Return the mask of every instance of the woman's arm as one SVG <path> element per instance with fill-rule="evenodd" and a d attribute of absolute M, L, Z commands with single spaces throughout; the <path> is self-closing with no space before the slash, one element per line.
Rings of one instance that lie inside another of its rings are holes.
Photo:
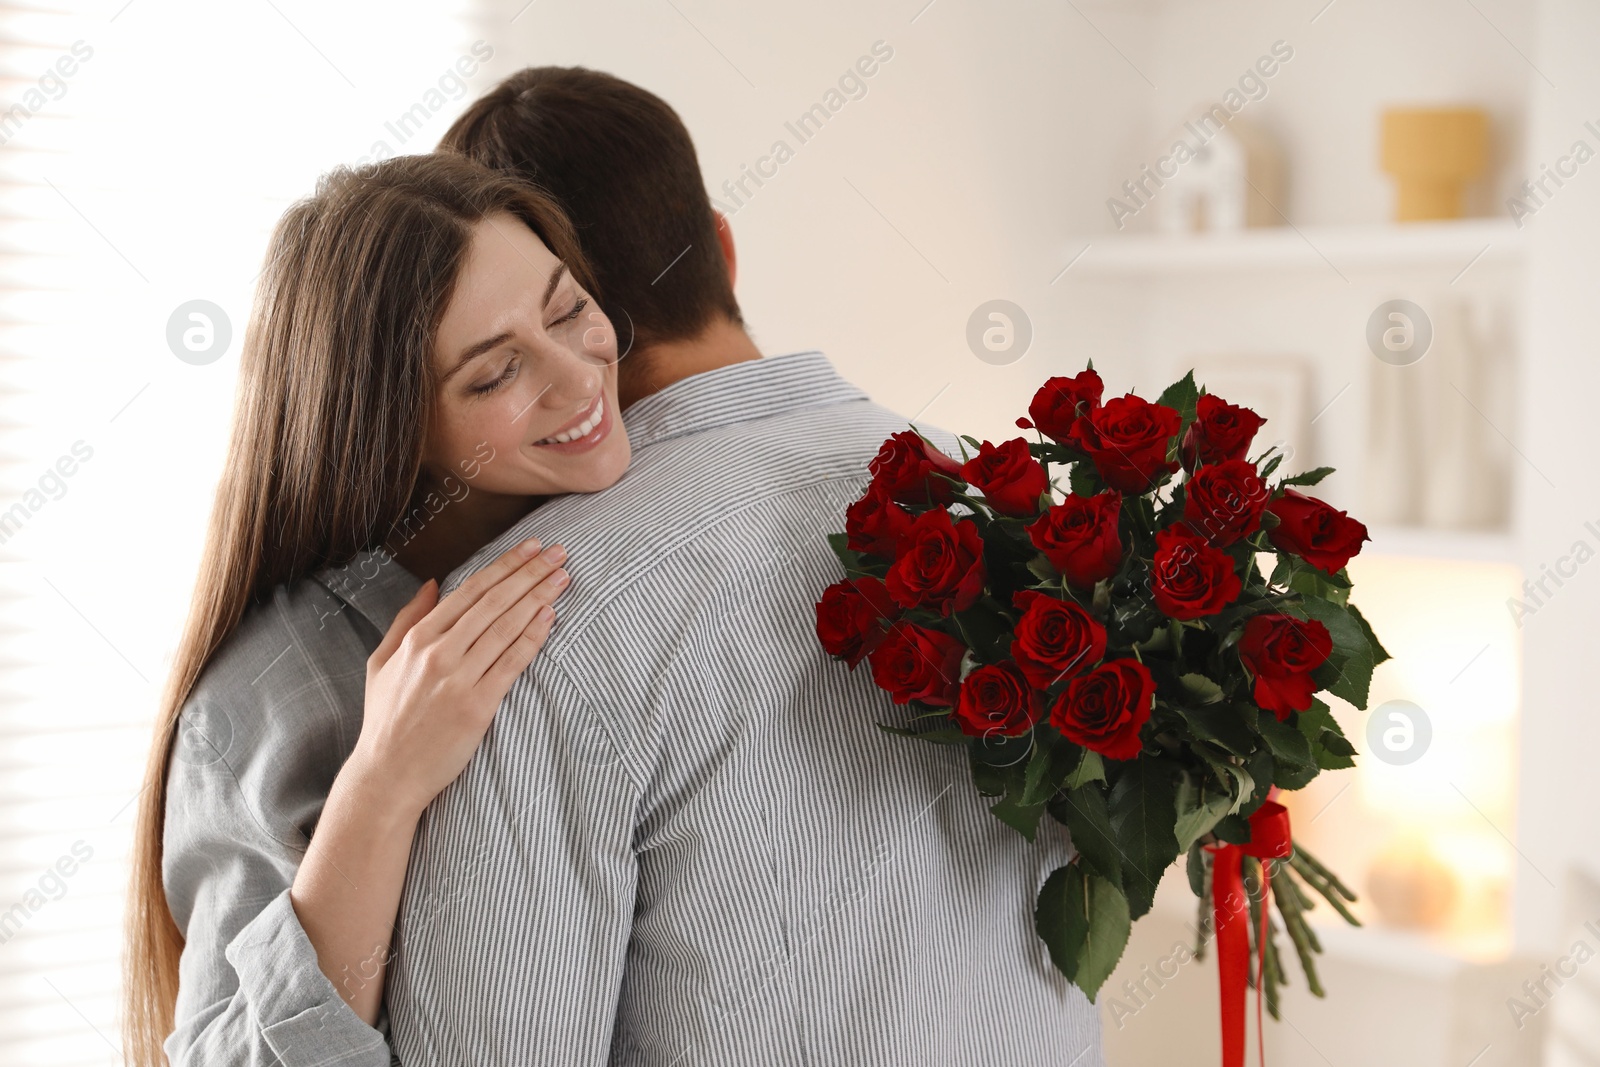
<path fill-rule="evenodd" d="M 423 808 L 459 774 L 476 750 L 506 692 L 545 642 L 555 617 L 551 605 L 567 585 L 563 550 L 529 541 L 511 549 L 440 602 L 432 580 L 401 611 L 368 662 L 365 713 L 357 746 L 334 782 L 290 894 L 295 913 L 315 949 L 318 965 L 340 995 L 369 1026 L 376 1021 L 410 847 Z"/>

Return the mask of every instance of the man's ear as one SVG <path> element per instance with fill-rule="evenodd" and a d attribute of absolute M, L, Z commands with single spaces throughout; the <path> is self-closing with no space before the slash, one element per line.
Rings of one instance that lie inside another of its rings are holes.
<path fill-rule="evenodd" d="M 730 287 L 734 286 L 736 278 L 736 253 L 730 223 L 726 215 L 720 211 L 713 210 L 716 217 L 716 229 L 719 246 L 726 264 Z"/>

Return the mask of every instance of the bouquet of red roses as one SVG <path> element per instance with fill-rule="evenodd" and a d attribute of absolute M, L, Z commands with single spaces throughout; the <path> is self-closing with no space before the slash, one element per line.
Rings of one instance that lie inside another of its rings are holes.
<path fill-rule="evenodd" d="M 871 485 L 845 513 L 845 532 L 829 539 L 847 574 L 817 604 L 817 633 L 825 649 L 854 668 L 866 659 L 877 685 L 918 712 L 916 729 L 879 726 L 893 733 L 967 748 L 977 792 L 995 798 L 993 814 L 1032 840 L 1045 815 L 1067 827 L 1077 855 L 1048 878 L 1038 897 L 1035 926 L 1060 971 L 1093 999 L 1122 954 L 1133 921 L 1149 911 L 1161 874 L 1184 854 L 1206 927 L 1215 922 L 1224 989 L 1226 1044 L 1229 985 L 1236 985 L 1240 1015 L 1247 979 L 1277 1017 L 1276 988 L 1284 979 L 1268 905 L 1270 895 L 1318 996 L 1312 953 L 1321 950 L 1304 916 L 1314 889 L 1350 921 L 1348 888 L 1289 839 L 1286 813 L 1270 794 L 1303 787 L 1321 771 L 1352 766 L 1353 751 L 1318 690 L 1364 708 L 1373 667 L 1389 657 L 1353 603 L 1345 565 L 1369 536 L 1362 523 L 1293 487 L 1317 484 L 1331 468 L 1270 480 L 1285 456 L 1273 449 L 1246 459 L 1263 418 L 1198 389 L 1191 372 L 1151 403 L 1131 393 L 1102 403 L 1103 383 L 1091 365 L 1081 374 L 1047 380 L 1018 424 L 1040 436 L 996 444 L 965 438 L 959 463 L 912 430 L 893 435 L 870 464 Z"/>

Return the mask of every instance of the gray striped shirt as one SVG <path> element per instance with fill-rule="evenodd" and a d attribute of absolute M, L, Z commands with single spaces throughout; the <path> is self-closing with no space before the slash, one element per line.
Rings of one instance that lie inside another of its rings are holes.
<path fill-rule="evenodd" d="M 839 377 L 820 353 L 745 362 L 683 380 L 628 409 L 635 458 L 622 481 L 604 493 L 555 499 L 533 512 L 449 576 L 445 592 L 528 535 L 569 546 L 573 584 L 558 605 L 558 625 L 545 650 L 513 686 L 475 759 L 426 812 L 412 855 L 388 993 L 394 1047 L 407 1067 L 466 1064 L 989 1064 L 1091 1067 L 1102 1064 L 1097 1011 L 1054 970 L 1032 929 L 1033 899 L 1046 874 L 1072 854 L 1063 831 L 1047 826 L 1033 845 L 991 816 L 973 790 L 963 752 L 886 736 L 874 723 L 908 721 L 861 669 L 853 674 L 818 648 L 813 604 L 840 572 L 824 540 L 865 484 L 867 463 L 885 437 L 906 424 Z"/>

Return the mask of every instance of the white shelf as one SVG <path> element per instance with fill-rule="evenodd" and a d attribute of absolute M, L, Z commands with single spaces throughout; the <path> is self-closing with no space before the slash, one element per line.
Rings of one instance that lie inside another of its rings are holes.
<path fill-rule="evenodd" d="M 1431 267 L 1446 270 L 1451 279 L 1470 265 L 1521 259 L 1525 246 L 1522 233 L 1509 219 L 1482 218 L 1437 222 L 1327 227 L 1260 227 L 1229 233 L 1182 235 L 1149 234 L 1091 236 L 1072 241 L 1063 249 L 1062 262 L 1071 262 L 1068 275 L 1093 276 L 1196 273 L 1217 270 L 1262 270 L 1307 269 L 1334 273 L 1398 267 Z"/>
<path fill-rule="evenodd" d="M 1368 526 L 1371 541 L 1363 544 L 1363 554 L 1425 558 L 1499 562 L 1517 562 L 1517 544 L 1514 535 L 1507 531 L 1491 530 L 1464 530 L 1393 526 Z"/>

